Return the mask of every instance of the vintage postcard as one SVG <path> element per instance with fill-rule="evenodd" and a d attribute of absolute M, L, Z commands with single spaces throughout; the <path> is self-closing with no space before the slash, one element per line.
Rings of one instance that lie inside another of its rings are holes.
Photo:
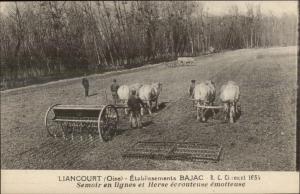
<path fill-rule="evenodd" d="M 297 118 L 298 2 L 294 1 L 44 1 L 14 2 L 0 2 L 1 127 L 1 193 L 299 193 L 299 174 L 297 142 Z"/>

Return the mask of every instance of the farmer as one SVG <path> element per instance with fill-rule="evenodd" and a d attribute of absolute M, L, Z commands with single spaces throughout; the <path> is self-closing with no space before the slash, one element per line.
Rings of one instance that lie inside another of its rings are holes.
<path fill-rule="evenodd" d="M 141 106 L 144 108 L 144 105 L 142 100 L 136 95 L 136 91 L 134 90 L 130 92 L 132 93 L 131 94 L 128 100 L 127 104 L 129 108 L 130 116 L 131 127 L 134 128 L 140 128 L 142 127 L 141 116 L 140 112 Z"/>
<path fill-rule="evenodd" d="M 117 93 L 119 86 L 117 83 L 116 79 L 113 79 L 113 84 L 111 85 L 111 89 L 112 97 L 115 105 L 117 103 L 118 97 Z"/>
<path fill-rule="evenodd" d="M 189 96 L 192 97 L 194 91 L 195 85 L 195 80 L 191 80 L 191 82 L 189 90 Z"/>
<path fill-rule="evenodd" d="M 86 77 L 86 73 L 85 76 L 82 80 L 82 84 L 84 88 L 85 92 L 85 97 L 87 97 L 89 92 L 89 82 L 87 78 Z"/>

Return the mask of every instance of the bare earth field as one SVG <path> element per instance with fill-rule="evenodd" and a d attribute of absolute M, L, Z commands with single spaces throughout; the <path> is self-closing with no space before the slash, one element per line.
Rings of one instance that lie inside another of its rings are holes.
<path fill-rule="evenodd" d="M 1 92 L 1 169 L 77 169 L 136 170 L 266 170 L 283 171 L 296 170 L 296 127 L 297 47 L 283 47 L 281 48 L 257 49 L 246 49 L 215 54 L 207 56 L 196 57 L 194 65 L 171 68 L 166 64 L 162 64 L 136 70 L 131 70 L 116 74 L 90 76 L 91 97 L 85 98 L 80 79 L 56 82 L 49 84 L 15 90 Z M 164 106 L 151 117 L 146 115 L 144 122 L 149 124 L 143 129 L 129 129 L 129 125 L 125 119 L 121 123 L 120 132 L 110 141 L 105 143 L 98 140 L 88 141 L 54 139 L 48 136 L 43 123 L 45 112 L 49 106 L 56 103 L 65 104 L 107 104 L 104 93 L 106 89 L 110 98 L 109 87 L 113 78 L 117 78 L 119 83 L 129 84 L 137 82 L 148 83 L 160 81 L 163 85 L 160 101 Z M 216 119 L 209 119 L 207 123 L 196 122 L 196 113 L 187 97 L 187 89 L 191 79 L 195 79 L 199 82 L 209 79 L 215 81 L 218 91 L 222 84 L 231 79 L 240 85 L 241 94 L 242 115 L 237 122 L 233 124 L 226 123 Z M 122 158 L 121 154 L 135 143 L 142 140 L 149 141 L 168 141 L 213 143 L 223 145 L 223 151 L 219 162 L 215 163 L 191 162 L 171 160 L 159 160 Z"/>

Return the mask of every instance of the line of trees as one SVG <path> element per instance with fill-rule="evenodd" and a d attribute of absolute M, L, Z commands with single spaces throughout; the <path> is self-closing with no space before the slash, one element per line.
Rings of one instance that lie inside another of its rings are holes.
<path fill-rule="evenodd" d="M 175 59 L 179 56 L 195 56 L 210 52 L 212 47 L 216 50 L 263 47 L 297 45 L 297 16 L 285 14 L 281 16 L 263 15 L 260 6 L 247 5 L 247 10 L 245 14 L 240 13 L 237 6 L 232 6 L 224 16 L 218 16 L 210 15 L 202 2 L 184 1 L 177 1 L 173 2 L 167 1 L 84 1 L 80 2 L 58 1 L 44 1 L 42 2 L 10 2 L 5 14 L 0 12 L 0 36 L 1 88 L 9 88 L 30 83 L 31 80 L 38 80 L 46 77 L 50 78 L 81 75 L 87 72 L 100 72 L 114 69 L 134 67 L 149 63 Z"/>

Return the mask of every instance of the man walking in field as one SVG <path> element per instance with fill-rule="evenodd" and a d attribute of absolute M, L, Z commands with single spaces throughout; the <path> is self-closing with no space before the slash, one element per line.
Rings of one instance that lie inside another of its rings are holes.
<path fill-rule="evenodd" d="M 192 97 L 195 87 L 195 80 L 191 80 L 191 82 L 189 90 L 189 96 Z"/>
<path fill-rule="evenodd" d="M 119 86 L 117 83 L 116 79 L 113 79 L 113 84 L 111 85 L 111 89 L 112 97 L 115 105 L 117 103 L 118 97 L 117 93 Z"/>
<path fill-rule="evenodd" d="M 140 110 L 142 106 L 144 109 L 144 105 L 141 99 L 136 95 L 136 91 L 134 89 L 131 93 L 131 95 L 128 100 L 127 104 L 129 108 L 130 116 L 131 127 L 134 128 L 141 128 L 142 126 Z"/>
<path fill-rule="evenodd" d="M 84 88 L 85 92 L 85 97 L 88 97 L 89 89 L 89 82 L 87 78 L 86 77 L 86 73 L 85 76 L 82 80 L 82 84 Z"/>

